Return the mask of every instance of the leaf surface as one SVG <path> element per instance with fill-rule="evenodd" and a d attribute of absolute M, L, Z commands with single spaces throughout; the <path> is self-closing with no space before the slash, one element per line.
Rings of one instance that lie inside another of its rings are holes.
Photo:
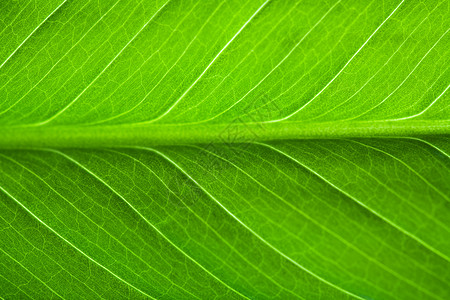
<path fill-rule="evenodd" d="M 7 299 L 108 299 L 115 298 L 194 299 L 448 299 L 450 295 L 450 187 L 449 22 L 449 1 L 349 1 L 285 1 L 281 0 L 251 1 L 106 1 L 32 1 L 0 2 L 0 297 Z"/>

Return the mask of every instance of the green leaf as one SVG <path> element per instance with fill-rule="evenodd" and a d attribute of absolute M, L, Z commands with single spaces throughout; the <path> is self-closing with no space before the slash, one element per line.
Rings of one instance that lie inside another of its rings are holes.
<path fill-rule="evenodd" d="M 0 2 L 0 297 L 7 299 L 119 299 L 123 298 L 220 299 L 450 299 L 450 167 L 449 36 L 450 21 L 448 1 L 365 0 L 239 1 L 30 0 Z"/>

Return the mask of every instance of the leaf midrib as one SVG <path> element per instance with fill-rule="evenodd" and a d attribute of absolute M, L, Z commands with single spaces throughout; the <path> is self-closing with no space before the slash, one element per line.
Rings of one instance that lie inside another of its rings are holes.
<path fill-rule="evenodd" d="M 148 145 L 176 145 L 210 143 L 219 143 L 226 144 L 275 140 L 298 139 L 322 139 L 362 137 L 409 137 L 431 135 L 445 135 L 450 134 L 450 120 L 379 121 L 308 123 L 303 121 L 272 123 L 248 123 L 239 119 L 227 124 L 214 124 L 210 125 L 198 124 L 151 124 L 99 126 L 81 126 L 83 125 L 28 127 L 0 127 L 0 149 L 16 149 L 42 147 L 61 148 L 74 148 L 114 147 Z"/>

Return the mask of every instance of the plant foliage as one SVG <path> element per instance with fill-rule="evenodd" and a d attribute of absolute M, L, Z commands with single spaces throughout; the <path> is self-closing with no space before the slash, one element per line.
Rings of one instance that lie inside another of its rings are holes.
<path fill-rule="evenodd" d="M 450 168 L 449 37 L 449 1 L 353 0 L 254 0 L 250 1 L 122 0 L 0 1 L 0 299 L 118 299 L 122 298 L 199 299 L 450 299 Z"/>

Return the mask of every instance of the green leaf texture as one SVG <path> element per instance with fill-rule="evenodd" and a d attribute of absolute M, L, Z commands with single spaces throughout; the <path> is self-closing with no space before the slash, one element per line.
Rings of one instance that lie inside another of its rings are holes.
<path fill-rule="evenodd" d="M 177 0 L 27 0 L 0 1 L 0 298 L 15 299 L 450 299 L 450 103 L 449 99 L 450 23 L 448 0 L 298 0 L 199 1 Z"/>

